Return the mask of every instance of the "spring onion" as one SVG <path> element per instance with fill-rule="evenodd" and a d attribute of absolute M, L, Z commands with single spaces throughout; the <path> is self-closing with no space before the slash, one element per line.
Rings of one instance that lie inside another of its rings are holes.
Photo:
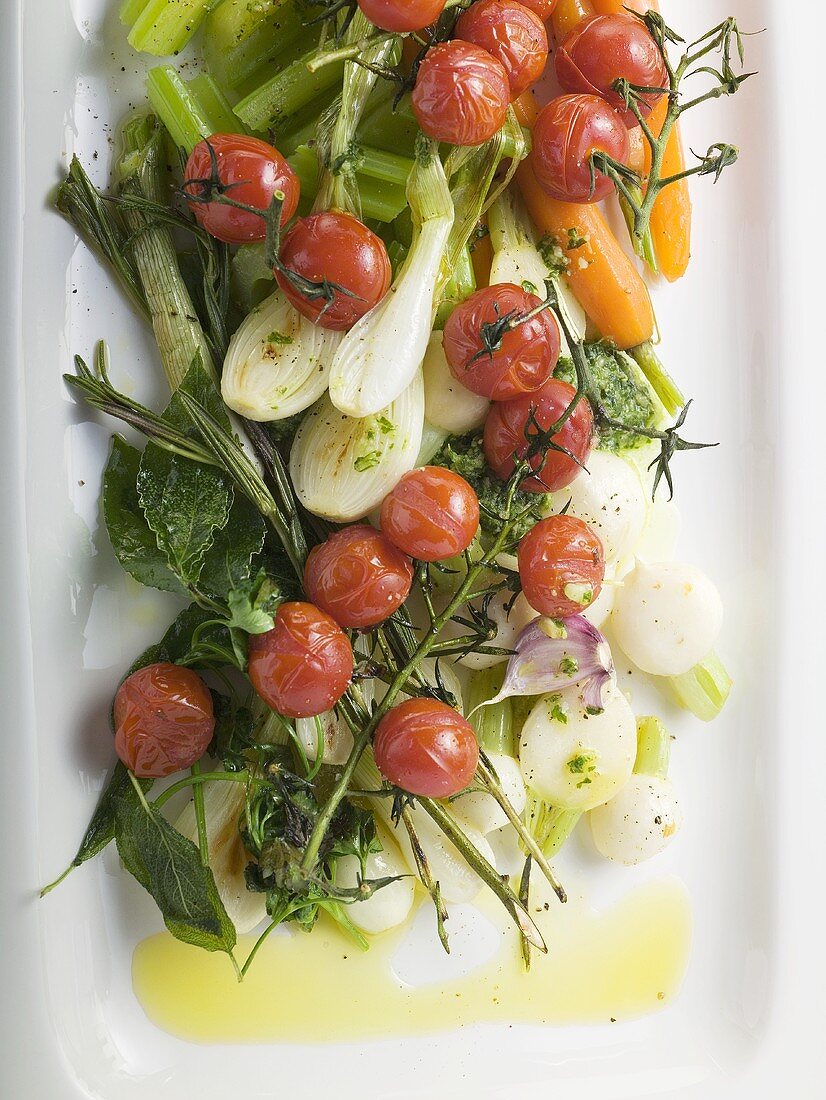
<path fill-rule="evenodd" d="M 712 652 L 686 672 L 670 678 L 669 682 L 676 698 L 680 705 L 704 721 L 711 721 L 720 713 L 728 698 L 733 682 L 725 667 L 716 653 Z"/>
<path fill-rule="evenodd" d="M 487 752 L 515 755 L 515 744 L 513 718 L 511 700 L 507 697 L 500 699 L 495 703 L 491 702 L 501 689 L 504 677 L 502 665 L 477 671 L 470 676 L 466 702 L 466 709 L 471 723 L 476 731 L 480 746 Z"/>
<path fill-rule="evenodd" d="M 490 404 L 488 399 L 473 393 L 455 379 L 446 360 L 441 332 L 437 331 L 431 335 L 422 365 L 425 389 L 425 413 L 428 421 L 449 433 L 460 435 L 483 425 Z"/>

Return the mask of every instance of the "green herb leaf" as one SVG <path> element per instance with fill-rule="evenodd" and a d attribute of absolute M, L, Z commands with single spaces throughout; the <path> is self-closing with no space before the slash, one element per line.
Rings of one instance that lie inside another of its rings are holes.
<path fill-rule="evenodd" d="M 263 550 L 266 533 L 266 526 L 260 514 L 245 497 L 236 496 L 232 504 L 226 525 L 215 533 L 214 542 L 205 557 L 199 580 L 199 587 L 214 598 L 227 599 L 232 591 L 246 585 L 250 579 L 253 558 Z"/>
<path fill-rule="evenodd" d="M 231 616 L 229 627 L 239 628 L 249 634 L 265 633 L 273 628 L 275 612 L 282 599 L 280 586 L 262 569 L 255 576 L 231 591 L 228 596 L 227 601 Z"/>
<path fill-rule="evenodd" d="M 186 594 L 186 589 L 169 567 L 166 556 L 159 547 L 157 538 L 141 510 L 136 483 L 142 454 L 116 434 L 112 439 L 110 454 L 104 474 L 102 501 L 104 518 L 112 547 L 121 566 L 141 584 L 181 595 Z"/>

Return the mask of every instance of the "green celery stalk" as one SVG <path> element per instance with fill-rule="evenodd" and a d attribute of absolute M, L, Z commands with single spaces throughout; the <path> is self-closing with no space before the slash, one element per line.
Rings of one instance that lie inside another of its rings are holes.
<path fill-rule="evenodd" d="M 416 139 L 420 131 L 411 106 L 410 96 L 406 95 L 395 110 L 393 109 L 394 89 L 383 84 L 373 91 L 358 130 L 358 139 L 371 147 L 412 157 L 414 153 Z"/>
<path fill-rule="evenodd" d="M 122 24 L 131 27 L 136 21 L 150 0 L 123 0 L 119 13 L 119 17 Z"/>
<path fill-rule="evenodd" d="M 559 852 L 573 831 L 582 815 L 580 811 L 553 807 L 538 799 L 529 792 L 527 812 L 527 825 L 541 847 L 546 858 L 551 858 Z"/>
<path fill-rule="evenodd" d="M 128 39 L 131 46 L 136 50 L 163 57 L 178 53 L 185 47 L 197 30 L 208 11 L 212 0 L 148 0 L 133 23 Z"/>
<path fill-rule="evenodd" d="M 364 217 L 384 222 L 391 222 L 406 205 L 405 185 L 407 176 L 412 169 L 412 162 L 393 155 L 367 149 L 363 150 L 364 162 L 357 172 Z M 319 175 L 319 164 L 315 151 L 307 146 L 301 146 L 287 158 L 299 178 L 301 185 L 300 212 L 307 213 L 311 207 L 318 189 Z"/>
<path fill-rule="evenodd" d="M 170 134 L 175 145 L 189 153 L 199 141 L 215 132 L 205 108 L 196 92 L 183 79 L 172 65 L 153 67 L 147 75 L 147 92 L 151 106 Z"/>
<path fill-rule="evenodd" d="M 670 759 L 671 739 L 667 729 L 659 718 L 654 716 L 644 716 L 637 719 L 637 751 L 634 767 L 634 773 L 665 779 L 668 773 Z"/>
<path fill-rule="evenodd" d="M 204 54 L 209 70 L 222 87 L 232 90 L 240 90 L 266 67 L 272 72 L 272 66 L 283 67 L 285 55 L 294 54 L 296 47 L 306 52 L 308 36 L 313 32 L 304 25 L 313 15 L 313 10 L 303 3 L 287 0 L 224 0 L 210 11 L 204 24 L 203 33 Z M 288 62 L 296 59 L 289 56 Z"/>
<path fill-rule="evenodd" d="M 703 721 L 710 721 L 717 717 L 728 699 L 733 682 L 726 669 L 717 655 L 713 652 L 686 673 L 668 678 L 673 692 L 678 703 Z"/>
<path fill-rule="evenodd" d="M 235 113 L 252 131 L 262 131 L 279 126 L 325 92 L 341 83 L 344 71 L 344 62 L 331 63 L 310 74 L 305 63 L 318 52 L 312 51 L 270 78 L 236 105 Z"/>
<path fill-rule="evenodd" d="M 332 88 L 313 100 L 305 107 L 285 121 L 278 129 L 277 140 L 278 149 L 286 156 L 292 153 L 302 145 L 308 145 L 316 140 L 319 121 L 336 98 L 338 89 Z"/>
<path fill-rule="evenodd" d="M 231 104 L 217 83 L 209 73 L 200 73 L 188 82 L 189 89 L 198 99 L 202 107 L 205 111 L 213 128 L 211 133 L 236 133 L 243 132 L 244 128 L 242 124 L 235 114 Z"/>

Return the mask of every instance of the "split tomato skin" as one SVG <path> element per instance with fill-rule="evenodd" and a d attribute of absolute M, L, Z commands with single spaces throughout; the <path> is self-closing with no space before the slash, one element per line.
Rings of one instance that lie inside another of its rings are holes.
<path fill-rule="evenodd" d="M 192 766 L 204 755 L 212 738 L 215 725 L 212 696 L 201 678 L 193 670 L 167 662 L 160 662 L 138 670 L 125 679 L 117 691 L 114 703 L 115 746 L 118 757 L 137 776 L 143 778 L 162 778 Z"/>
<path fill-rule="evenodd" d="M 412 107 L 420 127 L 426 135 L 438 141 L 460 146 L 474 146 L 489 140 L 504 124 L 510 99 L 510 90 L 507 74 L 502 65 L 486 51 L 468 42 L 454 40 L 437 45 L 429 50 L 420 65 L 412 95 Z"/>
<path fill-rule="evenodd" d="M 272 709 L 285 716 L 295 718 L 314 717 L 332 708 L 348 688 L 353 672 L 353 653 L 349 639 L 331 617 L 312 604 L 301 602 L 287 602 L 278 607 L 274 628 L 266 633 L 250 636 L 248 668 L 249 677 L 257 693 Z"/>
<path fill-rule="evenodd" d="M 300 181 L 286 159 L 272 146 L 260 139 L 243 135 L 218 133 L 196 145 L 187 162 L 183 189 L 191 200 L 189 205 L 198 223 L 215 238 L 229 244 L 241 244 L 265 240 L 266 227 L 264 217 L 218 201 L 206 202 L 193 201 L 203 194 L 213 174 L 213 159 L 210 153 L 210 145 L 215 156 L 218 176 L 228 198 L 266 213 L 276 192 L 283 192 L 284 198 L 280 223 L 285 226 L 296 212 L 300 196 Z"/>
<path fill-rule="evenodd" d="M 533 317 L 504 332 L 500 346 L 492 352 L 486 350 L 482 337 L 483 326 L 492 325 L 511 315 L 516 318 L 527 314 L 543 304 L 539 297 L 514 284 L 498 284 L 478 291 L 455 308 L 445 325 L 443 343 L 446 358 L 454 378 L 471 391 L 495 401 L 509 400 L 537 390 L 549 380 L 558 361 L 561 343 L 559 325 L 550 310 L 544 309 Z"/>
<path fill-rule="evenodd" d="M 597 598 L 604 580 L 605 570 L 604 550 L 600 539 L 585 522 L 575 516 L 555 515 L 539 521 L 521 540 L 517 554 L 520 579 L 523 593 L 530 606 L 540 614 L 552 618 L 564 618 L 581 612 Z"/>
<path fill-rule="evenodd" d="M 341 627 L 365 629 L 383 622 L 403 604 L 409 594 L 413 577 L 413 568 L 410 559 L 395 546 L 380 532 L 365 523 L 348 527 L 334 533 L 323 543 L 313 548 L 307 560 L 304 576 L 305 591 L 314 604 L 332 617 Z"/>
<path fill-rule="evenodd" d="M 513 0 L 478 0 L 460 16 L 455 29 L 455 37 L 484 49 L 502 65 L 507 75 L 512 99 L 519 96 L 534 84 L 543 73 L 547 63 L 549 49 L 547 33 L 541 18 L 528 7 Z"/>
<path fill-rule="evenodd" d="M 291 303 L 302 315 L 323 328 L 341 331 L 348 330 L 377 304 L 389 290 L 392 274 L 391 267 L 384 242 L 364 224 L 352 215 L 339 211 L 329 211 L 313 214 L 296 222 L 285 236 L 280 248 L 280 261 L 285 268 L 314 283 L 325 281 L 343 289 L 335 290 L 332 302 L 328 305 L 324 298 L 308 296 L 280 271 L 275 272 L 278 285 Z"/>
<path fill-rule="evenodd" d="M 628 128 L 639 126 L 637 118 L 613 86 L 615 81 L 622 78 L 639 87 L 664 88 L 668 87 L 668 77 L 661 51 L 645 26 L 636 16 L 625 13 L 594 15 L 572 30 L 555 52 L 554 61 L 557 77 L 562 88 L 568 92 L 597 95 L 605 99 L 618 113 Z M 642 93 L 638 103 L 641 114 L 648 115 L 663 93 Z"/>
<path fill-rule="evenodd" d="M 374 738 L 374 754 L 377 767 L 386 780 L 409 793 L 423 797 L 448 798 L 467 788 L 473 778 L 479 760 L 479 748 L 474 730 L 464 717 L 446 704 L 432 698 L 417 698 L 408 700 L 391 709 L 380 721 Z"/>
<path fill-rule="evenodd" d="M 440 17 L 445 6 L 446 0 L 358 0 L 358 5 L 365 17 L 378 28 L 397 33 L 407 33 L 421 30 L 431 25 Z"/>
<path fill-rule="evenodd" d="M 474 539 L 479 525 L 480 513 L 477 494 L 468 482 L 453 471 L 440 467 L 423 467 L 405 474 L 384 501 L 381 510 L 381 529 L 389 540 L 404 553 L 421 561 L 434 562 L 453 557 L 464 552 Z"/>
<path fill-rule="evenodd" d="M 521 0 L 524 6 L 533 12 L 541 19 L 543 23 L 547 22 L 553 13 L 557 5 L 558 0 Z"/>
<path fill-rule="evenodd" d="M 510 401 L 495 403 L 488 414 L 484 428 L 483 447 L 488 465 L 501 480 L 508 480 L 515 470 L 514 455 L 525 457 L 529 444 L 526 434 L 533 418 L 541 430 L 546 431 L 552 427 L 569 406 L 576 392 L 572 386 L 558 379 L 552 379 L 538 391 Z M 539 454 L 529 460 L 535 475 L 524 478 L 519 487 L 525 492 L 545 493 L 559 490 L 570 484 L 586 463 L 591 451 L 594 425 L 592 411 L 587 399 L 581 398 L 562 427 L 553 437 L 553 442 L 570 453 L 549 449 L 543 461 Z"/>
<path fill-rule="evenodd" d="M 592 176 L 590 156 L 596 152 L 603 152 L 619 162 L 626 163 L 630 152 L 628 130 L 620 116 L 604 99 L 594 95 L 579 94 L 560 96 L 548 103 L 539 113 L 533 130 L 532 164 L 540 186 L 552 197 L 565 202 L 584 204 L 599 202 L 615 190 L 612 180 L 595 169 Z"/>

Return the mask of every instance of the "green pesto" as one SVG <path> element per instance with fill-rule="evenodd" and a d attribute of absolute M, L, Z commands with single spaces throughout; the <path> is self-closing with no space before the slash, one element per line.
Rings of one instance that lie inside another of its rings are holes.
<path fill-rule="evenodd" d="M 624 353 L 603 342 L 584 345 L 593 379 L 599 393 L 602 405 L 609 416 L 631 427 L 653 427 L 655 418 L 655 408 L 650 391 Z M 603 450 L 616 451 L 632 449 L 645 445 L 646 439 L 628 432 L 607 429 L 601 432 L 598 447 Z M 576 384 L 572 359 L 562 357 L 559 361 L 554 374 L 568 383 Z"/>

